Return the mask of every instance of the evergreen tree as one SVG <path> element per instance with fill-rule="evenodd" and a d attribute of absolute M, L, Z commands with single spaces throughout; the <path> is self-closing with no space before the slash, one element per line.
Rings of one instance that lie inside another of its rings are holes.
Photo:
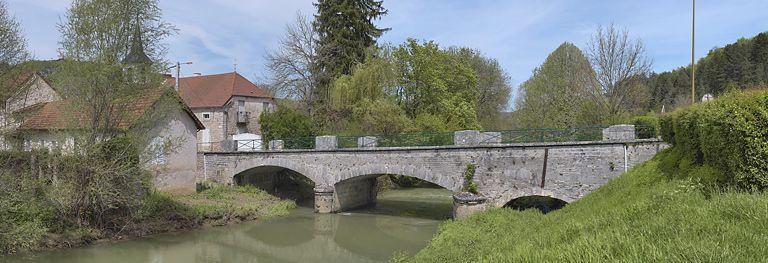
<path fill-rule="evenodd" d="M 768 33 L 763 32 L 759 34 L 754 38 L 753 43 L 751 55 L 751 60 L 754 65 L 754 74 L 757 80 L 760 84 L 764 85 L 768 84 Z"/>
<path fill-rule="evenodd" d="M 318 35 L 318 41 L 316 53 L 317 57 L 311 68 L 316 84 L 317 97 L 322 105 L 326 105 L 328 101 L 330 84 L 341 75 L 349 75 L 356 64 L 364 62 L 367 48 L 375 45 L 376 41 L 387 29 L 377 28 L 372 21 L 378 19 L 387 13 L 380 0 L 319 0 L 315 5 L 318 10 L 313 25 Z"/>

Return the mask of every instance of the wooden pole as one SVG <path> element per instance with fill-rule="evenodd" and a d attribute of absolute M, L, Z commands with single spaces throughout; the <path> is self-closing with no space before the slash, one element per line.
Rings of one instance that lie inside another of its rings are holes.
<path fill-rule="evenodd" d="M 691 60 L 691 99 L 692 105 L 695 104 L 696 100 L 695 83 L 696 67 L 695 60 L 695 9 L 696 3 L 695 5 L 695 0 L 693 0 L 692 15 L 692 31 Z"/>

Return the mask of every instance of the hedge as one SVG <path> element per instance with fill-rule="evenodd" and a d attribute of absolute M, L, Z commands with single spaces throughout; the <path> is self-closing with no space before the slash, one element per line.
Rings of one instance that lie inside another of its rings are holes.
<path fill-rule="evenodd" d="M 749 190 L 763 190 L 768 189 L 768 90 L 728 94 L 713 101 L 698 104 L 694 106 L 678 110 L 662 117 L 660 121 L 661 135 L 665 141 L 682 151 L 698 165 L 706 165 L 721 171 L 725 174 L 728 183 Z"/>
<path fill-rule="evenodd" d="M 656 115 L 652 114 L 641 116 L 634 118 L 631 122 L 636 128 L 636 134 L 637 138 L 642 139 L 646 139 L 655 138 L 658 136 L 659 126 L 659 119 Z"/>

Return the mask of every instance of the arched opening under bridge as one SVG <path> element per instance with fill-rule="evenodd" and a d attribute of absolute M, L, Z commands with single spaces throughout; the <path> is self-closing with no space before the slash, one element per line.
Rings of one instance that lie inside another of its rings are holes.
<path fill-rule="evenodd" d="M 307 207 L 314 207 L 314 191 L 315 183 L 307 177 L 293 170 L 287 168 L 276 166 L 260 166 L 246 170 L 235 175 L 233 179 L 236 185 L 253 185 L 269 193 L 282 199 L 288 199 L 296 201 L 298 206 Z"/>
<path fill-rule="evenodd" d="M 506 208 L 510 208 L 521 211 L 529 209 L 536 209 L 545 214 L 562 208 L 567 205 L 567 202 L 557 198 L 545 196 L 531 195 L 533 196 L 526 196 L 515 198 L 506 203 L 504 207 Z"/>
<path fill-rule="evenodd" d="M 355 177 L 338 182 L 334 185 L 336 206 L 339 208 L 339 212 L 345 212 L 354 211 L 358 213 L 364 213 L 414 217 L 427 219 L 442 220 L 451 218 L 453 210 L 452 191 L 434 183 L 410 176 L 385 174 L 370 174 Z"/>

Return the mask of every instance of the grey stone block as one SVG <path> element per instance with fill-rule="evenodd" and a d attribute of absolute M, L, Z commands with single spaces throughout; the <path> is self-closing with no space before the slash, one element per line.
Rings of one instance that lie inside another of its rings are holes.
<path fill-rule="evenodd" d="M 333 150 L 338 148 L 337 140 L 337 136 L 317 136 L 319 137 L 315 137 L 315 149 L 318 150 Z"/>
<path fill-rule="evenodd" d="M 635 140 L 635 125 L 615 125 L 607 128 L 603 130 L 602 135 L 603 133 L 603 141 L 614 141 L 631 140 Z"/>
<path fill-rule="evenodd" d="M 454 132 L 454 145 L 459 146 L 470 146 L 479 145 L 481 141 L 481 135 L 479 131 L 473 130 L 466 130 L 464 131 L 458 131 Z"/>

